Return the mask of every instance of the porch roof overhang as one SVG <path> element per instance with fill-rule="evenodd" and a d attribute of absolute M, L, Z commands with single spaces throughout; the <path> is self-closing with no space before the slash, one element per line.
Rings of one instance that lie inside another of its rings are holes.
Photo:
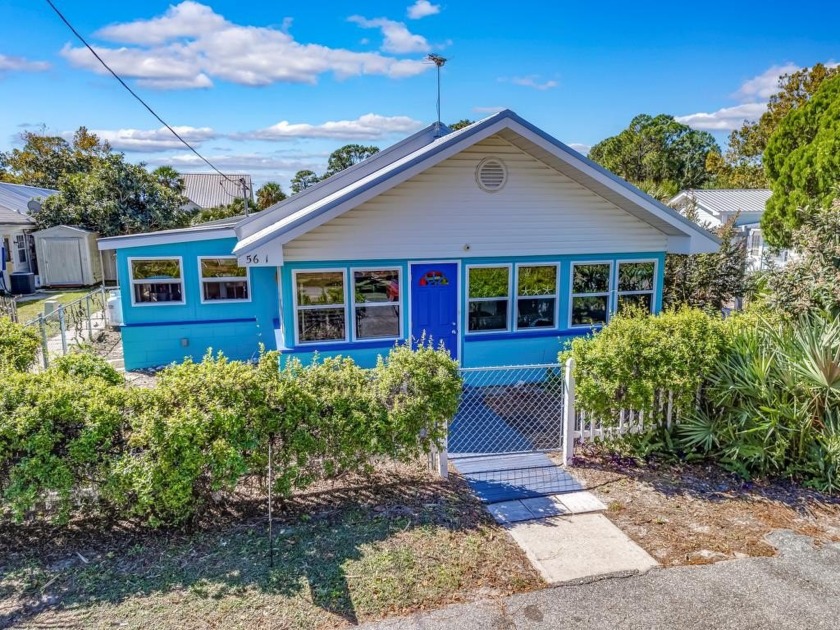
<path fill-rule="evenodd" d="M 298 208 L 284 203 L 261 214 L 259 222 L 243 222 L 235 227 L 239 240 L 233 252 L 241 259 L 246 255 L 267 247 L 281 249 L 284 244 L 375 197 L 471 146 L 493 135 L 499 136 L 666 235 L 668 252 L 686 254 L 716 252 L 721 242 L 714 235 L 529 123 L 511 111 L 506 110 L 465 128 L 432 140 L 427 144 L 404 155 L 385 162 L 375 170 L 359 171 L 359 176 L 337 189 L 325 188 L 322 195 L 312 195 L 311 202 Z"/>

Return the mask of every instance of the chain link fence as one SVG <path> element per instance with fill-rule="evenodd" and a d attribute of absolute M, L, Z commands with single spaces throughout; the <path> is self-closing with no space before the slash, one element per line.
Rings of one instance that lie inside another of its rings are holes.
<path fill-rule="evenodd" d="M 562 450 L 563 445 L 564 417 L 564 374 L 562 366 L 555 364 L 477 368 L 461 368 L 461 374 L 465 384 L 458 411 L 449 428 L 448 448 L 449 454 L 461 456 Z"/>
<path fill-rule="evenodd" d="M 38 365 L 44 369 L 49 366 L 50 357 L 66 355 L 72 348 L 95 343 L 107 330 L 107 296 L 105 288 L 101 287 L 74 301 L 66 304 L 57 304 L 53 311 L 46 311 L 23 325 L 37 330 L 41 340 L 41 347 L 38 358 Z"/>
<path fill-rule="evenodd" d="M 16 302 L 14 298 L 0 295 L 0 317 L 8 317 L 13 322 L 18 322 L 17 307 Z"/>

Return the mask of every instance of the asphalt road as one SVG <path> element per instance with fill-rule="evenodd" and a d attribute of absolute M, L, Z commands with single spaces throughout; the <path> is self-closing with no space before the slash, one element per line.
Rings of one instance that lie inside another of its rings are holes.
<path fill-rule="evenodd" d="M 771 533 L 768 539 L 779 551 L 773 558 L 746 558 L 702 566 L 655 569 L 643 575 L 605 577 L 580 584 L 569 584 L 506 598 L 453 606 L 436 611 L 364 626 L 369 629 L 386 630 L 446 629 L 471 630 L 556 629 L 733 629 L 840 629 L 840 544 L 815 547 L 810 539 L 785 531 Z"/>

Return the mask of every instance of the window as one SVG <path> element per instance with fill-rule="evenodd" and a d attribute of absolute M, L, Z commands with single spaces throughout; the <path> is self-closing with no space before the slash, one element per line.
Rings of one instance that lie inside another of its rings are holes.
<path fill-rule="evenodd" d="M 146 259 L 134 258 L 129 258 L 130 278 L 132 289 L 132 304 L 184 304 L 184 298 L 182 272 L 182 261 L 180 257 L 170 258 L 150 258 Z"/>
<path fill-rule="evenodd" d="M 638 306 L 648 311 L 652 311 L 656 271 L 656 263 L 651 261 L 643 262 L 618 262 L 617 308 L 619 312 L 628 306 Z"/>
<path fill-rule="evenodd" d="M 762 237 L 761 232 L 757 231 L 753 231 L 750 235 L 749 250 L 749 255 L 752 257 L 758 257 L 761 255 L 762 241 Z"/>
<path fill-rule="evenodd" d="M 504 331 L 509 329 L 508 317 L 510 296 L 510 266 L 476 266 L 468 268 L 468 332 Z"/>
<path fill-rule="evenodd" d="M 295 272 L 294 277 L 298 339 L 299 343 L 306 343 L 330 341 L 347 341 L 346 308 L 346 273 L 342 270 L 327 271 Z"/>
<path fill-rule="evenodd" d="M 18 263 L 27 263 L 27 247 L 26 236 L 23 234 L 18 234 L 15 238 L 16 242 L 16 246 L 18 250 Z"/>
<path fill-rule="evenodd" d="M 246 301 L 250 299 L 248 269 L 239 266 L 235 257 L 199 257 L 199 264 L 202 302 Z"/>
<path fill-rule="evenodd" d="M 516 326 L 518 330 L 532 328 L 552 328 L 556 326 L 557 265 L 518 265 L 517 270 L 517 277 Z"/>
<path fill-rule="evenodd" d="M 353 307 L 355 326 L 354 333 L 356 339 L 376 339 L 399 338 L 401 330 L 400 307 L 400 269 L 384 269 L 382 270 L 353 270 Z"/>
<path fill-rule="evenodd" d="M 610 285 L 612 267 L 611 263 L 580 263 L 572 265 L 571 326 L 583 326 L 606 323 L 609 311 Z"/>

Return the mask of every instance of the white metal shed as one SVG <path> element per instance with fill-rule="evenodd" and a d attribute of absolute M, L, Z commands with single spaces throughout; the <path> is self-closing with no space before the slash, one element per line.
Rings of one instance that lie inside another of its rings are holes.
<path fill-rule="evenodd" d="M 41 284 L 45 286 L 86 286 L 96 284 L 101 281 L 102 271 L 97 244 L 97 234 L 78 228 L 61 225 L 34 232 L 35 247 Z"/>

